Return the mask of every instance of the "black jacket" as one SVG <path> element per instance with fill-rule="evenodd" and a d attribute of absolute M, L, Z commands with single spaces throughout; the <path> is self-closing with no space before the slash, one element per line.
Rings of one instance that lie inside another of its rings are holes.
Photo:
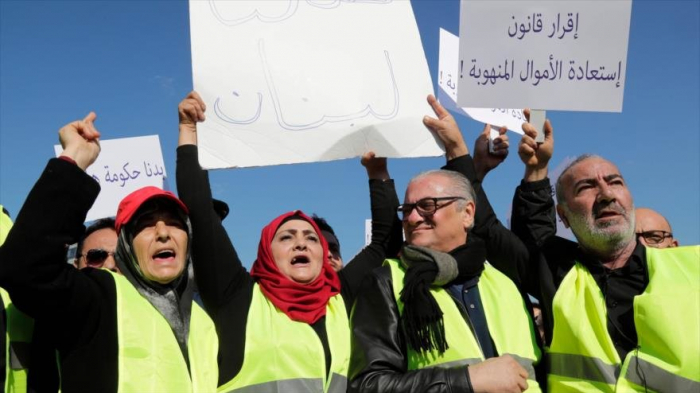
<path fill-rule="evenodd" d="M 89 392 L 105 392 L 116 391 L 118 373 L 117 352 L 116 290 L 113 278 L 107 272 L 88 268 L 81 271 L 66 263 L 66 245 L 75 243 L 85 230 L 83 222 L 100 189 L 98 183 L 76 165 L 60 159 L 51 159 L 43 173 L 29 194 L 5 243 L 0 249 L 0 285 L 7 290 L 18 308 L 37 321 L 37 327 L 43 326 L 49 345 L 58 349 L 61 363 L 62 390 L 66 392 L 84 391 Z"/>

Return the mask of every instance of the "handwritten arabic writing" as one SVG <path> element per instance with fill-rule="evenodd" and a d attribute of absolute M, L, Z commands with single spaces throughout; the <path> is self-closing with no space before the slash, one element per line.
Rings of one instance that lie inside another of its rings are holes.
<path fill-rule="evenodd" d="M 543 29 L 542 13 L 533 13 L 531 16 L 527 15 L 527 22 L 518 23 L 515 16 L 511 17 L 514 22 L 514 25 L 508 27 L 508 36 L 514 38 L 521 40 L 529 33 L 541 33 Z M 572 39 L 578 39 L 579 17 L 579 12 L 575 13 L 567 13 L 567 19 L 566 24 L 562 25 L 562 13 L 556 13 L 556 19 L 552 21 L 552 28 L 551 33 L 546 37 L 553 38 L 564 39 L 567 34 L 573 32 Z"/>
<path fill-rule="evenodd" d="M 221 106 L 221 97 L 217 97 L 214 105 L 214 109 L 216 116 L 227 123 L 243 125 L 247 124 L 251 124 L 258 120 L 260 116 L 262 108 L 263 97 L 262 93 L 258 92 L 257 95 L 258 99 L 258 103 L 256 113 L 250 117 L 246 119 L 235 119 L 226 114 Z M 239 93 L 233 92 L 233 96 L 239 97 Z"/>
<path fill-rule="evenodd" d="M 122 167 L 121 171 L 119 172 L 110 173 L 109 165 L 104 166 L 105 173 L 104 178 L 104 183 L 118 183 L 119 187 L 124 187 L 129 180 L 135 180 L 143 173 L 144 173 L 146 177 L 164 177 L 165 172 L 163 167 L 143 160 L 143 172 L 138 170 L 129 168 L 130 162 L 126 162 Z M 102 183 L 99 175 L 93 173 L 92 178 L 101 183 Z"/>
<path fill-rule="evenodd" d="M 516 69 L 516 61 L 507 59 L 496 67 L 484 68 L 477 67 L 477 59 L 471 59 L 472 67 L 469 72 L 468 76 L 477 80 L 477 85 L 484 86 L 488 84 L 494 85 L 499 80 L 508 81 L 512 80 L 530 83 L 534 86 L 538 86 L 543 81 L 552 81 L 566 79 L 573 81 L 614 81 L 616 89 L 621 86 L 622 60 L 618 61 L 617 66 L 612 68 L 612 72 L 604 66 L 592 65 L 590 60 L 579 63 L 574 60 L 568 60 L 568 68 L 565 73 L 565 61 L 555 59 L 553 55 L 549 55 L 549 61 L 536 64 L 535 60 L 530 59 L 525 61 L 525 65 Z"/>
<path fill-rule="evenodd" d="M 315 120 L 307 123 L 293 123 L 286 120 L 284 114 L 281 104 L 282 101 L 276 88 L 265 49 L 264 40 L 259 40 L 259 54 L 263 69 L 268 90 L 270 94 L 270 99 L 278 123 L 282 128 L 292 131 L 299 131 L 317 128 L 327 123 L 334 123 L 354 120 L 366 117 L 371 116 L 379 120 L 388 120 L 396 117 L 399 111 L 399 100 L 400 96 L 390 57 L 389 52 L 385 50 L 384 55 L 389 77 L 391 81 L 391 88 L 393 99 L 393 107 L 384 113 L 378 112 L 369 104 L 358 110 L 351 113 L 330 115 L 326 114 Z M 231 124 L 241 125 L 255 123 L 259 118 L 262 110 L 263 102 L 263 94 L 257 91 L 258 103 L 256 113 L 249 117 L 244 119 L 237 119 L 233 116 L 225 112 L 221 103 L 222 97 L 217 97 L 214 106 L 215 115 L 221 120 Z M 239 97 L 238 93 L 234 92 L 233 95 Z"/>
<path fill-rule="evenodd" d="M 229 26 L 234 26 L 246 23 L 253 20 L 257 20 L 263 23 L 274 23 L 283 21 L 292 17 L 297 11 L 300 0 L 287 0 L 286 5 L 283 1 L 271 2 L 255 2 L 251 12 L 244 16 L 227 17 L 225 12 L 220 9 L 222 3 L 220 1 L 210 0 L 209 5 L 214 16 L 223 24 Z M 390 3 L 394 0 L 306 0 L 307 4 L 314 7 L 324 9 L 331 9 L 339 7 L 343 3 L 355 3 L 386 4 Z"/>

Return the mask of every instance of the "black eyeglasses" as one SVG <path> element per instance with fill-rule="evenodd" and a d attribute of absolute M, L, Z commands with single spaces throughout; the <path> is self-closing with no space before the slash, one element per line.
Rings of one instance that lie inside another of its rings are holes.
<path fill-rule="evenodd" d="M 467 200 L 463 197 L 453 196 L 447 197 L 430 197 L 421 199 L 414 203 L 406 203 L 398 206 L 398 213 L 406 220 L 414 208 L 417 210 L 418 214 L 423 217 L 432 216 L 439 209 L 450 204 L 452 202 L 456 200 Z M 438 204 L 439 201 L 449 201 L 448 203 Z"/>
<path fill-rule="evenodd" d="M 636 233 L 637 237 L 643 237 L 646 242 L 651 245 L 659 244 L 663 242 L 667 238 L 672 238 L 674 234 L 661 230 L 650 230 L 652 231 L 647 231 Z"/>
<path fill-rule="evenodd" d="M 103 249 L 90 249 L 84 254 L 79 255 L 86 258 L 87 265 L 93 266 L 98 265 L 102 265 L 109 256 L 114 256 L 115 253 L 112 251 L 107 251 Z"/>

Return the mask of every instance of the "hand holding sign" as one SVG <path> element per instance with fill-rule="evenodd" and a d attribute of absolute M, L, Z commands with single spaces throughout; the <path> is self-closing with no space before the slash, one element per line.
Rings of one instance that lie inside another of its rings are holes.
<path fill-rule="evenodd" d="M 474 163 L 477 179 L 483 181 L 487 173 L 502 163 L 507 157 L 509 150 L 509 141 L 506 127 L 502 127 L 497 132 L 498 136 L 492 140 L 493 149 L 490 149 L 490 135 L 492 132 L 491 126 L 487 124 L 484 128 L 482 133 L 476 138 L 474 149 Z"/>
<path fill-rule="evenodd" d="M 361 164 L 365 167 L 369 179 L 373 179 L 386 180 L 390 179 L 387 164 L 387 159 L 384 157 L 377 157 L 373 151 L 369 151 L 364 154 L 361 159 Z"/>
<path fill-rule="evenodd" d="M 72 159 L 81 169 L 86 170 L 91 164 L 95 162 L 100 151 L 99 139 L 100 135 L 99 131 L 94 126 L 94 121 L 97 115 L 91 111 L 83 120 L 77 120 L 66 125 L 59 130 L 59 140 L 63 148 L 62 156 Z"/>
<path fill-rule="evenodd" d="M 178 106 L 179 122 L 179 137 L 178 146 L 189 144 L 197 145 L 197 122 L 201 122 L 205 120 L 205 116 L 206 106 L 199 94 L 195 91 L 192 91 L 182 100 Z"/>
<path fill-rule="evenodd" d="M 521 139 L 518 150 L 519 155 L 526 167 L 524 179 L 529 182 L 540 180 L 544 179 L 547 175 L 547 165 L 553 154 L 553 128 L 548 118 L 544 124 L 544 143 L 538 143 L 534 140 L 537 136 L 537 131 L 533 125 L 529 123 L 524 123 L 522 128 L 525 135 Z M 530 115 L 530 111 L 526 108 L 524 112 L 529 121 Z"/>

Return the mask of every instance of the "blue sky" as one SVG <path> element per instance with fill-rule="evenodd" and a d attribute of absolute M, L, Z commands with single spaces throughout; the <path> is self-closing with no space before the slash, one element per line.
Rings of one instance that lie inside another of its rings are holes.
<path fill-rule="evenodd" d="M 188 3 L 184 1 L 23 1 L 1 0 L 0 7 L 0 201 L 15 217 L 25 198 L 51 156 L 59 127 L 94 110 L 98 115 L 97 125 L 105 139 L 159 134 L 171 185 L 174 189 L 175 151 L 177 140 L 177 104 L 192 88 L 189 32 Z M 627 180 L 637 206 L 652 207 L 669 218 L 677 238 L 685 245 L 700 243 L 700 66 L 700 1 L 644 1 L 633 2 L 623 113 L 547 112 L 555 127 L 556 145 L 552 168 L 568 157 L 588 152 L 601 155 L 616 163 Z M 369 217 L 369 202 L 365 171 L 356 159 L 322 163 L 214 171 L 210 174 L 214 196 L 227 202 L 232 211 L 224 223 L 244 263 L 249 266 L 255 258 L 261 228 L 276 216 L 288 210 L 299 209 L 326 217 L 338 234 L 346 261 L 360 249 L 364 240 L 364 220 Z M 458 33 L 459 1 L 422 0 L 412 2 L 430 69 L 436 84 L 439 27 Z M 506 221 L 514 189 L 522 178 L 523 168 L 513 148 L 510 156 L 485 182 L 486 190 L 499 217 Z M 390 159 L 389 169 L 396 182 L 400 200 L 411 175 L 443 165 L 444 158 Z M 460 126 L 471 147 L 482 125 L 460 116 Z M 513 146 L 517 145 L 518 135 L 510 134 Z"/>

